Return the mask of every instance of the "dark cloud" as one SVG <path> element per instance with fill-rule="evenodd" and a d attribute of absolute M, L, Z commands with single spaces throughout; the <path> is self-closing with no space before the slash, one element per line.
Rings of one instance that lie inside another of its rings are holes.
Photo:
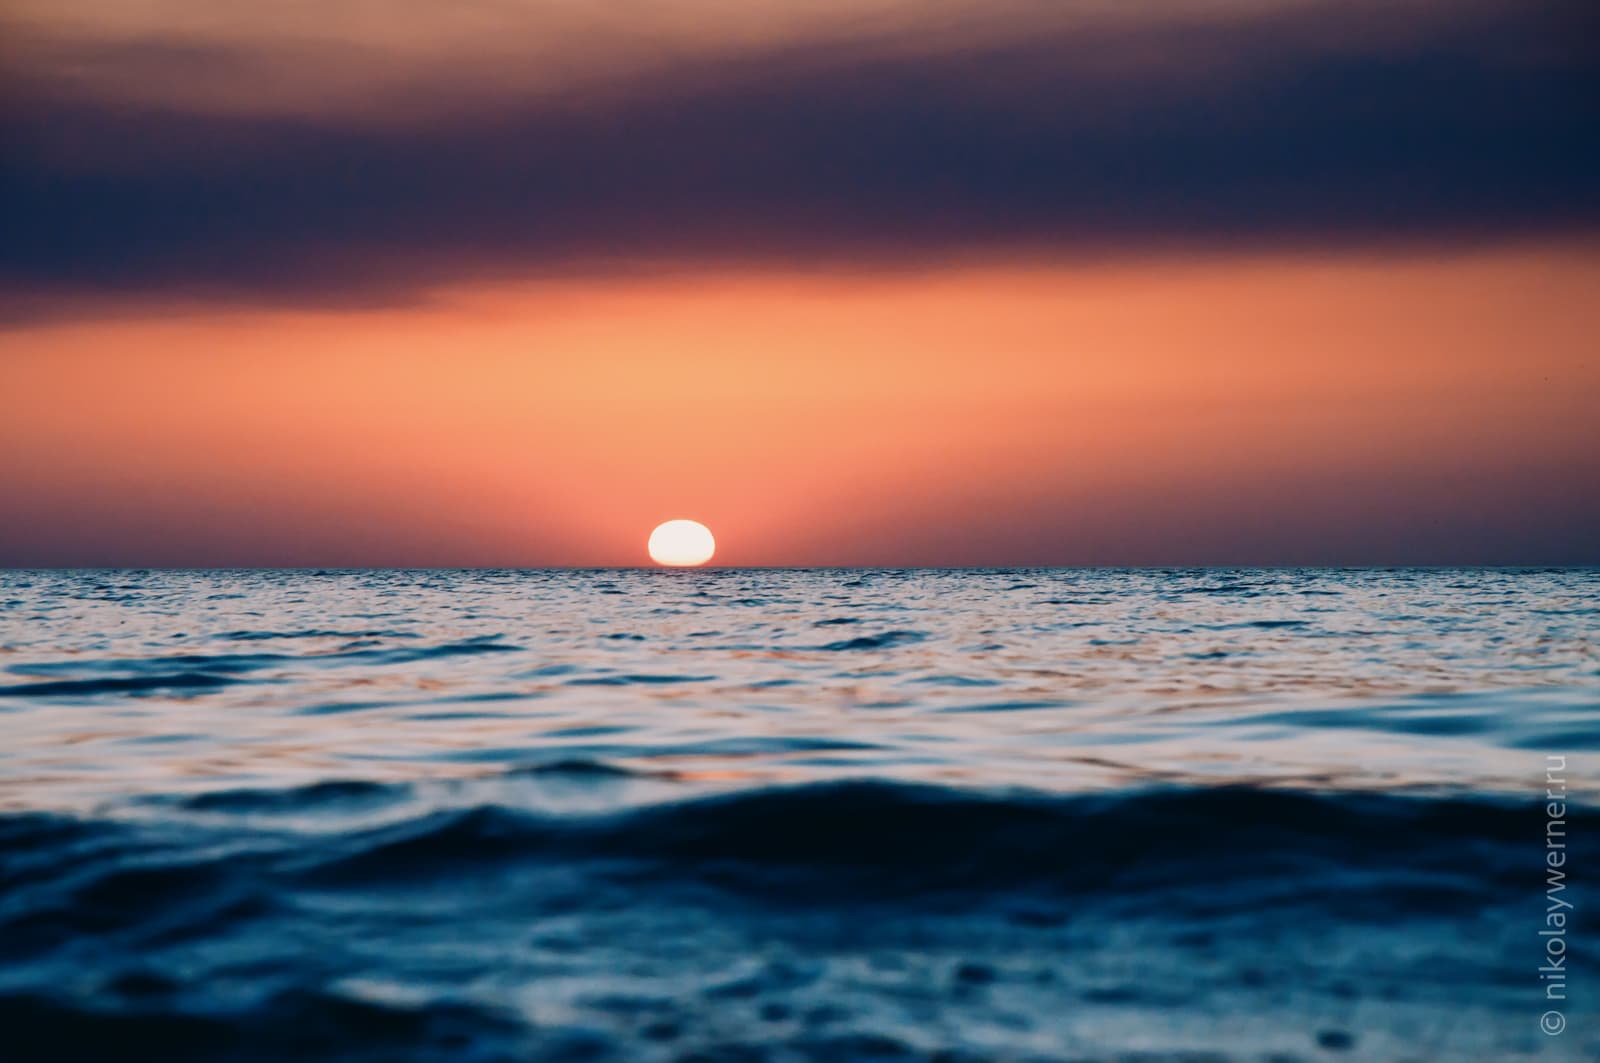
<path fill-rule="evenodd" d="M 505 92 L 456 106 L 274 117 L 120 102 L 31 75 L 12 77 L 0 121 L 0 191 L 5 199 L 0 274 L 4 311 L 15 317 L 83 296 L 353 303 L 408 301 L 434 285 L 475 278 L 721 265 L 905 268 L 969 258 L 1414 248 L 1525 238 L 1586 238 L 1600 229 L 1600 42 L 1584 3 L 1507 2 L 1409 10 L 1404 21 L 1358 4 L 1290 9 L 1272 16 L 993 35 L 968 47 L 921 48 L 837 40 L 679 65 L 580 92 Z M 186 63 L 212 71 L 227 58 L 187 55 Z"/>

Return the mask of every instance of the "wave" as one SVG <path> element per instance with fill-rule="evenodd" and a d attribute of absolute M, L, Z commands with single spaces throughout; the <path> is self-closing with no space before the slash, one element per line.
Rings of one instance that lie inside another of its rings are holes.
<path fill-rule="evenodd" d="M 352 781 L 168 798 L 149 815 L 105 818 L 44 813 L 0 814 L 0 1017 L 8 1060 L 113 1058 L 129 1048 L 159 1059 L 635 1058 L 652 1046 L 671 1046 L 664 1058 L 939 1059 L 915 1022 L 875 1025 L 892 1001 L 914 999 L 982 1024 L 991 992 L 1044 1028 L 1070 1010 L 1165 1007 L 1175 1001 L 1169 1041 L 1205 1029 L 1213 977 L 1258 994 L 1264 965 L 1285 962 L 1356 984 L 1375 977 L 1409 994 L 1444 976 L 1441 993 L 1491 994 L 1524 930 L 1514 917 L 1538 897 L 1543 818 L 1539 807 L 1484 799 L 1240 789 L 1169 789 L 1069 795 L 874 781 L 752 788 L 598 812 L 558 812 L 538 802 L 548 778 L 600 795 L 649 775 L 651 793 L 679 782 L 591 760 L 565 760 L 449 787 Z M 556 1024 L 503 1005 L 527 996 L 466 995 L 490 974 L 560 996 L 587 1019 Z M 1313 1003 L 1290 1012 L 1305 1051 L 1366 1046 Z M 1600 810 L 1570 806 L 1565 827 L 1574 838 L 1600 835 Z M 1496 1058 L 1472 1041 L 1435 1058 Z M 875 943 L 886 969 L 865 975 L 863 942 Z M 427 800 L 476 794 L 497 799 L 447 808 Z M 646 958 L 654 997 L 628 978 Z M 1574 934 L 1594 934 L 1596 917 L 1579 911 Z M 1526 1015 L 1494 1015 L 1495 1038 Z M 717 1039 L 753 1022 L 743 1042 Z M 1361 964 L 1382 955 L 1379 974 Z"/>
<path fill-rule="evenodd" d="M 1132 889 L 1187 892 L 1254 885 L 1250 900 L 1269 894 L 1326 899 L 1359 883 L 1404 880 L 1436 889 L 1431 905 L 1490 895 L 1524 881 L 1533 820 L 1524 808 L 1479 801 L 1357 795 L 1333 796 L 1245 789 L 1159 791 L 1100 797 L 975 793 L 947 788 L 879 782 L 852 782 L 757 790 L 590 818 L 554 817 L 497 806 L 438 812 L 361 836 L 341 838 L 335 851 L 313 857 L 302 872 L 313 880 L 377 883 L 502 866 L 507 861 L 618 861 L 658 879 L 691 879 L 761 899 L 906 899 L 1012 890 L 1087 897 Z M 1574 833 L 1600 828 L 1600 814 L 1581 811 Z"/>
<path fill-rule="evenodd" d="M 319 811 L 328 807 L 386 802 L 408 793 L 411 788 L 404 784 L 386 784 L 362 780 L 330 780 L 293 788 L 226 790 L 198 794 L 182 800 L 182 807 L 198 811 L 247 812 L 264 812 Z"/>
<path fill-rule="evenodd" d="M 511 1017 L 490 1009 L 446 1001 L 410 1007 L 365 1000 L 339 993 L 296 988 L 279 992 L 238 1011 L 196 1013 L 171 1005 L 177 985 L 157 976 L 132 976 L 120 980 L 112 987 L 125 1003 L 131 998 L 146 1005 L 135 1010 L 86 1007 L 37 993 L 0 994 L 0 1027 L 6 1031 L 8 1059 L 53 1061 L 127 1058 L 131 1050 L 140 1058 L 171 1060 L 284 1060 L 341 1044 L 353 1059 L 427 1058 L 512 1058 L 528 1050 L 529 1030 Z"/>
<path fill-rule="evenodd" d="M 220 641 L 255 641 L 341 638 L 353 640 L 358 639 L 412 639 L 420 637 L 417 633 L 390 629 L 341 631 L 331 629 L 310 628 L 294 630 L 276 630 L 242 629 L 221 633 L 214 637 Z"/>
<path fill-rule="evenodd" d="M 108 694 L 138 694 L 171 690 L 206 691 L 244 682 L 264 682 L 268 679 L 244 677 L 270 669 L 339 666 L 350 664 L 377 665 L 409 664 L 447 658 L 521 651 L 523 646 L 506 643 L 493 635 L 426 646 L 377 648 L 359 640 L 335 652 L 300 654 L 257 653 L 239 654 L 189 654 L 142 658 L 115 657 L 96 660 L 77 659 L 12 666 L 12 675 L 40 677 L 36 681 L 0 686 L 0 696 L 37 698 L 60 697 L 85 698 Z"/>
<path fill-rule="evenodd" d="M 680 675 L 636 673 L 632 674 L 608 675 L 567 680 L 566 686 L 614 686 L 657 685 L 681 683 L 700 683 L 713 681 L 716 677 L 707 675 Z"/>
<path fill-rule="evenodd" d="M 53 680 L 0 686 L 0 697 L 93 697 L 109 694 L 137 694 L 171 690 L 201 691 L 218 689 L 244 681 L 236 677 L 204 671 L 194 671 L 91 679 Z"/>
<path fill-rule="evenodd" d="M 893 630 L 874 635 L 862 636 L 833 642 L 822 645 L 818 649 L 830 651 L 877 650 L 924 641 L 928 637 L 926 632 L 911 630 Z"/>
<path fill-rule="evenodd" d="M 256 873 L 288 883 L 377 887 L 554 863 L 606 877 L 622 867 L 630 881 L 693 882 L 764 900 L 916 898 L 1017 891 L 1086 898 L 1113 896 L 1127 890 L 1188 893 L 1235 890 L 1241 903 L 1267 896 L 1331 899 L 1338 892 L 1404 881 L 1437 889 L 1431 903 L 1487 898 L 1526 880 L 1528 847 L 1538 842 L 1536 819 L 1521 806 L 1475 799 L 1308 793 L 1240 788 L 1151 790 L 1107 795 L 1056 795 L 861 781 L 754 789 L 602 814 L 572 815 L 495 803 L 427 811 L 375 828 L 256 837 L 247 861 Z M 251 839 L 215 825 L 167 823 L 159 828 L 34 814 L 0 817 L 0 884 L 24 864 L 49 878 L 52 859 L 90 848 L 102 855 L 88 862 L 64 860 L 62 894 L 75 899 L 98 877 L 123 874 L 129 852 L 188 850 Z M 176 807 L 212 815 L 274 813 L 307 815 L 382 807 L 415 796 L 409 785 L 329 781 L 287 790 L 227 791 L 188 798 Z M 599 762 L 565 761 L 516 772 L 604 781 L 628 774 Z M 1572 809 L 1573 834 L 1600 834 L 1600 812 Z"/>

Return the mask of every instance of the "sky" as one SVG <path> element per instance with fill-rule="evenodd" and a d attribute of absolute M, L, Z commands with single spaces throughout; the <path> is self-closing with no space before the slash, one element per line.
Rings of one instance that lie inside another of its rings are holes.
<path fill-rule="evenodd" d="M 7 0 L 0 21 L 0 566 L 641 565 L 649 529 L 670 517 L 701 519 L 718 535 L 718 562 L 738 565 L 1600 564 L 1600 17 L 1586 0 L 1154 0 L 865 0 L 537 0 L 242 2 L 231 0 Z"/>

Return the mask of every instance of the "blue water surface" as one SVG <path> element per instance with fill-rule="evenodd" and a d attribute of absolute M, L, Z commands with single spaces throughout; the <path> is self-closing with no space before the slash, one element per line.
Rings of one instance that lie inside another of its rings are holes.
<path fill-rule="evenodd" d="M 1600 573 L 1593 570 L 1025 570 L 0 572 L 0 1058 L 753 1060 L 1584 1059 L 1600 1055 L 1600 971 L 1583 950 L 1600 936 L 1583 888 L 1600 822 Z M 1572 848 L 1571 991 L 1559 1037 L 1541 1032 L 1547 798 L 1558 776 Z"/>

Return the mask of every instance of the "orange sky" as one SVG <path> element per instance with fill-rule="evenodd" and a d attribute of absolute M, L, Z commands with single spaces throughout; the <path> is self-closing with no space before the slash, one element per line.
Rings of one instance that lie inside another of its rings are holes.
<path fill-rule="evenodd" d="M 705 521 L 729 564 L 1600 563 L 1600 200 L 1594 130 L 1600 127 L 1600 51 L 1592 0 L 642 0 L 621 5 L 524 0 L 412 4 L 373 0 L 14 0 L 0 9 L 0 231 L 0 565 L 605 565 L 642 563 L 650 527 L 673 516 Z"/>
<path fill-rule="evenodd" d="M 167 307 L 79 321 L 14 325 L 0 334 L 0 560 L 14 564 L 641 564 L 646 534 L 658 520 L 688 515 L 712 526 L 725 564 L 1202 563 L 1592 560 L 1600 466 L 1599 255 L 1539 247 L 1443 258 L 1220 258 L 1091 266 L 1017 265 L 851 276 L 763 272 L 469 287 L 447 291 L 416 307 L 358 311 L 228 311 Z"/>

